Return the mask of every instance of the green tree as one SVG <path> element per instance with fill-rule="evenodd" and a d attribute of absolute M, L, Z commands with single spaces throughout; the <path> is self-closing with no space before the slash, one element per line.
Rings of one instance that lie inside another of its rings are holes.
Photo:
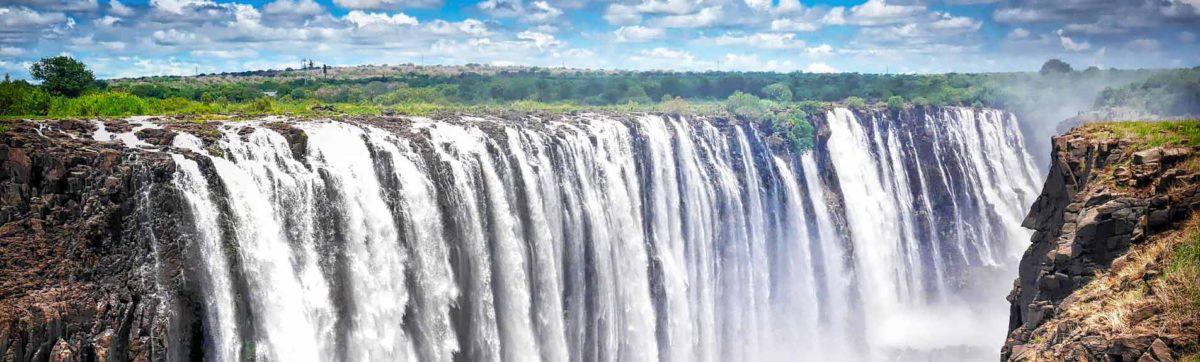
<path fill-rule="evenodd" d="M 905 105 L 904 98 L 900 96 L 892 96 L 887 99 L 887 104 L 889 108 L 894 112 L 898 112 L 904 109 Z"/>
<path fill-rule="evenodd" d="M 42 81 L 42 87 L 51 94 L 72 97 L 77 97 L 95 81 L 93 73 L 82 63 L 68 56 L 44 57 L 30 67 L 32 78 Z"/>
<path fill-rule="evenodd" d="M 756 96 L 738 91 L 728 97 L 725 107 L 728 112 L 738 117 L 748 120 L 752 120 L 756 121 L 765 119 L 769 112 L 769 107 L 760 99 Z"/>
<path fill-rule="evenodd" d="M 782 82 L 777 82 L 764 87 L 762 91 L 767 98 L 780 102 L 791 102 L 793 99 L 793 93 L 788 85 Z"/>
<path fill-rule="evenodd" d="M 1074 70 L 1069 64 L 1059 59 L 1050 59 L 1044 63 L 1039 72 L 1041 75 L 1070 73 Z"/>
<path fill-rule="evenodd" d="M 843 101 L 845 105 L 851 108 L 866 108 L 866 102 L 861 98 L 854 96 L 849 96 Z"/>

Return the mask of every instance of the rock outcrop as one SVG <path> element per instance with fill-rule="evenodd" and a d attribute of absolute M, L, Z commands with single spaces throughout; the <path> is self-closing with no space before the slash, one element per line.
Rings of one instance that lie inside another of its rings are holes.
<path fill-rule="evenodd" d="M 1153 295 L 1174 286 L 1160 277 L 1174 247 L 1186 239 L 1178 230 L 1200 204 L 1200 150 L 1179 143 L 1149 148 L 1140 140 L 1104 131 L 1104 126 L 1088 126 L 1053 139 L 1053 161 L 1042 192 L 1023 224 L 1035 231 L 1031 244 L 1021 260 L 1019 276 L 1009 297 L 1011 304 L 1010 333 L 1001 355 L 1006 361 L 1056 360 L 1136 361 L 1172 361 L 1197 346 L 1195 318 L 1167 322 L 1161 314 L 1161 300 Z"/>
<path fill-rule="evenodd" d="M 173 222 L 152 216 L 169 214 L 157 212 L 176 207 L 170 197 L 158 197 L 168 190 L 154 186 L 172 178 L 175 166 L 165 154 L 133 152 L 115 142 L 98 142 L 85 137 L 96 127 L 90 123 L 68 120 L 49 123 L 15 122 L 0 138 L 0 286 L 0 361 L 132 360 L 164 359 L 163 350 L 171 331 L 164 330 L 171 306 L 154 297 L 157 283 L 179 277 L 178 268 L 154 266 L 177 262 L 178 249 L 159 240 L 173 240 L 173 236 L 141 234 L 137 226 L 153 224 L 161 233 L 171 233 Z"/>

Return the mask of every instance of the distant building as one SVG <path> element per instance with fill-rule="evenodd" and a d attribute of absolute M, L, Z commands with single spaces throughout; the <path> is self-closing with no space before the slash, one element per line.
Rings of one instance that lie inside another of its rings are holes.
<path fill-rule="evenodd" d="M 267 96 L 273 98 L 277 96 L 277 91 L 264 91 L 263 93 Z"/>

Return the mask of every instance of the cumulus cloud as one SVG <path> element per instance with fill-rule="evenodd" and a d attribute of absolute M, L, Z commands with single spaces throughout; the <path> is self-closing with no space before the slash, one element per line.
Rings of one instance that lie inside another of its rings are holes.
<path fill-rule="evenodd" d="M 408 8 L 432 8 L 442 5 L 442 0 L 333 0 L 334 4 L 342 8 L 364 10 L 396 10 Z"/>
<path fill-rule="evenodd" d="M 721 6 L 705 7 L 694 13 L 665 16 L 657 19 L 656 24 L 661 27 L 674 28 L 696 28 L 709 27 L 714 25 L 725 19 L 726 19 Z"/>
<path fill-rule="evenodd" d="M 771 21 L 770 28 L 772 31 L 795 32 L 814 32 L 820 29 L 819 25 L 815 23 L 796 20 L 787 18 L 777 19 Z"/>
<path fill-rule="evenodd" d="M 818 55 L 831 54 L 833 50 L 833 48 L 831 45 L 823 43 L 815 47 L 810 47 L 805 49 L 806 53 Z"/>
<path fill-rule="evenodd" d="M 839 72 L 836 68 L 824 63 L 816 62 L 818 63 L 812 63 L 803 68 L 803 71 L 809 73 L 835 73 Z"/>
<path fill-rule="evenodd" d="M 541 49 L 549 47 L 561 46 L 562 42 L 556 39 L 553 35 L 535 31 L 524 31 L 517 34 L 517 39 L 533 42 L 537 48 Z"/>
<path fill-rule="evenodd" d="M 1054 33 L 1059 37 L 1060 43 L 1063 48 L 1070 51 L 1082 51 L 1091 48 L 1091 44 L 1086 41 L 1077 41 L 1065 35 L 1063 29 L 1059 29 Z"/>
<path fill-rule="evenodd" d="M 641 15 L 634 6 L 619 4 L 613 4 L 606 8 L 604 18 L 610 25 L 632 25 L 640 23 L 642 19 Z"/>
<path fill-rule="evenodd" d="M 804 41 L 795 39 L 795 34 L 787 33 L 758 33 L 746 35 L 733 35 L 727 34 L 712 39 L 713 43 L 723 46 L 740 46 L 761 48 L 768 49 L 777 49 L 800 48 L 806 47 Z"/>
<path fill-rule="evenodd" d="M 900 23 L 919 15 L 925 13 L 926 9 L 923 5 L 900 5 L 890 4 L 885 0 L 869 0 L 865 3 L 851 8 L 849 14 L 848 21 L 853 24 L 869 26 L 894 24 Z"/>
<path fill-rule="evenodd" d="M 112 15 L 126 17 L 135 15 L 135 11 L 118 0 L 110 0 L 108 13 Z"/>
<path fill-rule="evenodd" d="M 304 16 L 308 16 L 321 14 L 325 12 L 323 8 L 313 0 L 274 0 L 263 7 L 263 13 L 271 15 L 281 15 Z"/>
<path fill-rule="evenodd" d="M 34 9 L 55 11 L 72 12 L 88 12 L 97 10 L 99 7 L 97 0 L 7 0 L 3 2 L 8 5 L 29 7 Z"/>
<path fill-rule="evenodd" d="M 660 28 L 652 28 L 641 26 L 623 26 L 614 32 L 616 42 L 643 42 L 653 40 L 662 39 L 665 35 L 665 30 Z"/>
<path fill-rule="evenodd" d="M 390 15 L 383 13 L 367 12 L 355 10 L 348 13 L 343 19 L 359 28 L 379 25 L 386 26 L 409 26 L 418 24 L 418 20 L 412 17 L 402 13 L 397 13 Z"/>
<path fill-rule="evenodd" d="M 192 33 L 179 31 L 174 29 L 168 29 L 166 30 L 160 30 L 156 31 L 152 34 L 152 38 L 156 44 L 170 46 L 193 42 L 197 39 L 196 35 Z"/>

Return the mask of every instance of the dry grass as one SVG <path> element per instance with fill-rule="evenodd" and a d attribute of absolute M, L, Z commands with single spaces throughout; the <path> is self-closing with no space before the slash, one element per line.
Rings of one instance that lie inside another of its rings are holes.
<path fill-rule="evenodd" d="M 1115 261 L 1107 272 L 1098 273 L 1095 279 L 1075 292 L 1057 315 L 1032 332 L 1030 340 L 1040 342 L 1033 344 L 1034 356 L 1042 357 L 1071 355 L 1072 341 L 1078 342 L 1083 336 L 1098 336 L 1106 340 L 1128 335 L 1191 336 L 1191 340 L 1183 339 L 1187 351 L 1200 350 L 1200 341 L 1193 340 L 1200 332 L 1200 215 L 1182 224 L 1177 230 L 1156 235 L 1143 243 L 1132 247 L 1128 253 Z"/>

